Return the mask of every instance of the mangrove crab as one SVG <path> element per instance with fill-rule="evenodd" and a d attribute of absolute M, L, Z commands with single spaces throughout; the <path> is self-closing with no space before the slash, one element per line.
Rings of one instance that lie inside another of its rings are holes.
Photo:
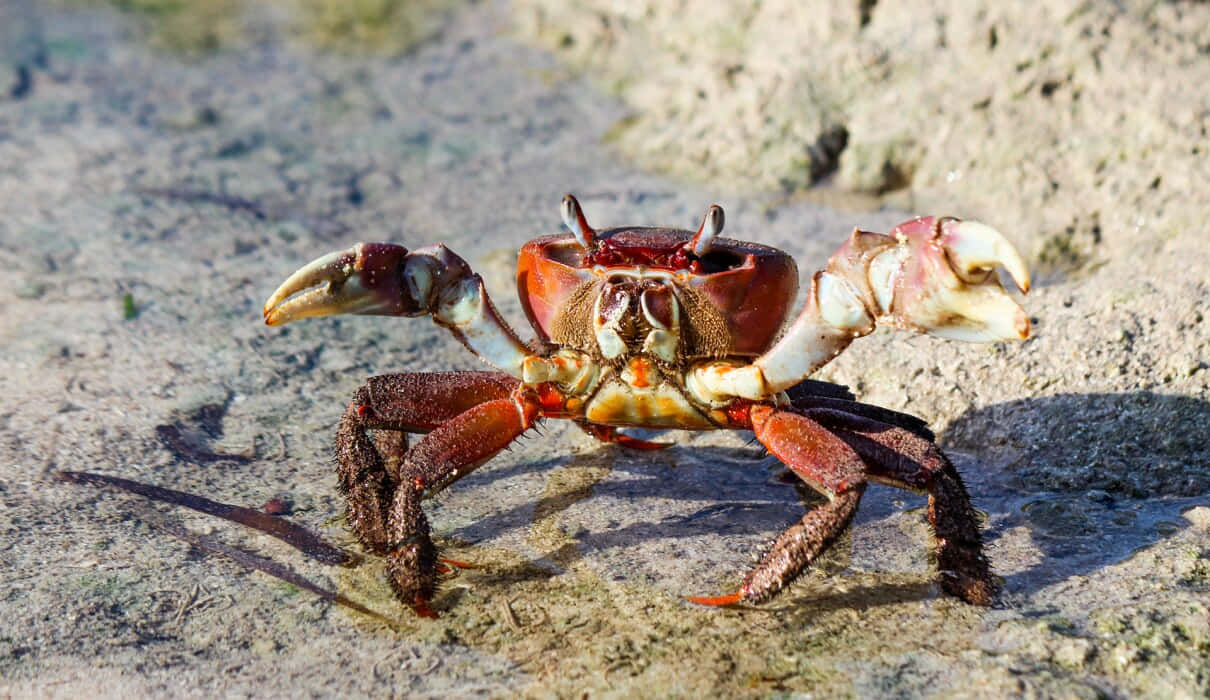
<path fill-rule="evenodd" d="M 732 595 L 688 599 L 708 606 L 766 601 L 793 580 L 850 524 L 868 480 L 927 493 L 942 591 L 973 604 L 989 604 L 996 591 L 969 496 L 957 472 L 935 444 L 932 432 L 916 417 L 855 401 L 845 388 L 806 378 L 879 323 L 969 342 L 1025 339 L 1031 327 L 1023 309 L 1002 288 L 996 269 L 1003 268 L 1023 293 L 1029 290 L 1029 271 L 1006 237 L 985 224 L 946 217 L 919 217 L 898 225 L 887 235 L 855 230 L 822 270 L 814 272 L 803 311 L 779 334 L 795 299 L 799 275 L 792 257 L 775 248 L 721 237 L 724 210 L 711 206 L 697 231 L 642 227 L 594 230 L 574 197 L 567 195 L 561 206 L 568 233 L 536 237 L 521 248 L 516 271 L 521 304 L 538 338 L 527 344 L 499 317 L 478 274 L 443 244 L 412 250 L 390 243 L 364 243 L 317 259 L 291 275 L 265 302 L 267 325 L 332 314 L 429 315 L 497 372 L 427 372 L 372 376 L 355 394 L 338 427 L 336 447 L 340 487 L 347 497 L 349 522 L 367 549 L 386 557 L 392 585 L 400 599 L 424 616 L 446 563 L 439 558 L 420 502 L 479 467 L 543 418 L 570 419 L 595 438 L 642 450 L 665 446 L 620 433 L 622 427 L 747 430 L 798 477 L 828 498 L 779 537 Z M 426 434 L 410 448 L 405 433 Z"/>

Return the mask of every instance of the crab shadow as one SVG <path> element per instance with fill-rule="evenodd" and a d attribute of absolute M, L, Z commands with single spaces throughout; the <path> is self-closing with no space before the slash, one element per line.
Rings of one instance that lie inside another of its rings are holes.
<path fill-rule="evenodd" d="M 989 514 L 987 533 L 994 565 L 1005 576 L 1007 591 L 1028 594 L 1075 575 L 1086 575 L 1130 557 L 1133 553 L 1172 536 L 1190 524 L 1181 515 L 1187 508 L 1206 503 L 1210 485 L 1210 402 L 1194 398 L 1145 392 L 1070 394 L 1002 403 L 967 413 L 952 424 L 942 437 L 943 444 L 955 456 L 979 509 Z"/>
<path fill-rule="evenodd" d="M 1204 426 L 1210 424 L 1210 403 L 1192 398 L 1141 392 L 1125 394 L 1074 394 L 1009 402 L 967 412 L 939 437 L 963 474 L 977 509 L 986 514 L 986 537 L 995 567 L 1010 593 L 1027 595 L 1070 576 L 1088 574 L 1174 534 L 1187 524 L 1180 513 L 1210 495 L 1210 446 Z M 692 438 L 684 445 L 655 453 L 605 446 L 566 458 L 521 459 L 494 469 L 489 467 L 467 479 L 484 489 L 505 478 L 529 475 L 549 480 L 540 499 L 506 503 L 448 534 L 471 544 L 545 522 L 559 529 L 554 541 L 531 543 L 551 570 L 586 557 L 601 574 L 619 580 L 647 581 L 678 590 L 695 590 L 739 577 L 751 562 L 753 554 L 820 499 L 803 486 L 786 482 L 781 465 L 758 445 L 744 448 L 696 445 Z M 929 570 L 923 497 L 907 492 L 874 485 L 864 499 L 852 536 L 820 563 L 834 573 L 854 564 L 858 569 L 922 573 Z M 860 596 L 867 605 L 936 596 L 936 588 L 911 584 L 870 589 Z M 548 485 L 554 470 L 562 474 L 562 488 Z"/>
<path fill-rule="evenodd" d="M 492 511 L 451 533 L 455 537 L 475 542 L 506 529 L 531 526 L 534 522 L 558 517 L 573 509 L 578 511 L 578 524 L 568 525 L 572 537 L 588 548 L 605 549 L 653 539 L 677 539 L 690 535 L 736 533 L 787 525 L 787 508 L 797 507 L 801 516 L 802 496 L 815 503 L 819 499 L 793 482 L 778 476 L 784 469 L 759 446 L 744 448 L 710 447 L 698 452 L 691 443 L 658 452 L 636 451 L 605 445 L 567 457 L 523 460 L 494 469 L 490 465 L 453 488 L 484 488 L 507 479 L 523 476 L 547 480 L 547 486 L 537 500 L 522 500 Z M 633 510 L 628 504 L 650 501 L 677 504 L 692 503 L 691 508 L 641 507 Z"/>

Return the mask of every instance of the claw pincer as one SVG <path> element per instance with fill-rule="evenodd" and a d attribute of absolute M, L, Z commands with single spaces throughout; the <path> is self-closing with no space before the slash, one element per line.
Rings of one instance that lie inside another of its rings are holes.
<path fill-rule="evenodd" d="M 407 247 L 388 243 L 359 243 L 348 250 L 325 255 L 302 267 L 278 287 L 265 304 L 263 312 L 267 325 L 277 325 L 305 318 L 341 314 L 416 316 L 430 311 L 435 269 L 441 270 L 439 276 L 470 276 L 469 266 L 460 260 L 441 259 L 457 256 L 442 256 L 443 245 L 409 255 Z"/>
<path fill-rule="evenodd" d="M 1030 284 L 1027 268 L 1014 247 L 994 228 L 975 221 L 963 221 L 949 217 L 921 217 L 898 225 L 886 238 L 876 234 L 864 234 L 860 237 L 877 236 L 894 240 L 896 245 L 877 254 L 869 264 L 869 277 L 883 315 L 897 325 L 951 339 L 980 342 L 1025 339 L 1029 334 L 1029 320 L 1021 306 L 1004 292 L 995 273 L 997 266 L 1005 269 L 1021 293 L 1028 292 Z M 837 255 L 847 253 L 844 247 Z"/>
<path fill-rule="evenodd" d="M 281 284 L 265 304 L 263 311 L 267 325 L 278 325 L 300 319 L 338 314 L 405 313 L 405 298 L 402 292 L 402 261 L 407 255 L 407 249 L 397 245 L 382 243 L 360 243 L 349 250 L 325 255 L 302 267 Z"/>

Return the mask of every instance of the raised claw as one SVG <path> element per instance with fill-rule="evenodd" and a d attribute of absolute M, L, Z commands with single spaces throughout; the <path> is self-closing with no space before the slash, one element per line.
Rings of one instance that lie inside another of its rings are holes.
<path fill-rule="evenodd" d="M 983 223 L 947 218 L 921 217 L 898 225 L 889 235 L 896 245 L 886 246 L 884 236 L 859 232 L 837 255 L 846 258 L 841 264 L 856 262 L 852 253 L 874 254 L 862 261 L 882 321 L 949 339 L 979 342 L 1024 339 L 1029 336 L 1030 322 L 1024 310 L 1000 285 L 994 268 L 1003 267 L 1023 293 L 1030 287 L 1028 270 L 1020 255 L 1002 234 Z"/>
<path fill-rule="evenodd" d="M 266 301 L 263 311 L 266 325 L 278 325 L 304 318 L 342 314 L 419 315 L 427 310 L 422 299 L 418 300 L 406 273 L 408 250 L 402 246 L 386 243 L 359 243 L 350 249 L 325 255 L 304 266 L 288 277 Z"/>
<path fill-rule="evenodd" d="M 746 367 L 698 367 L 695 374 L 701 395 L 712 400 L 728 397 L 763 398 L 793 386 L 830 361 L 854 339 L 872 332 L 877 322 L 950 339 L 979 342 L 1024 339 L 1030 335 L 1030 321 L 1023 308 L 1001 287 L 995 268 L 1004 267 L 1022 293 L 1029 290 L 1029 272 L 1019 253 L 998 231 L 984 224 L 945 217 L 921 217 L 899 224 L 887 235 L 857 230 L 832 256 L 826 268 L 815 273 L 803 312 L 776 344 Z"/>
<path fill-rule="evenodd" d="M 403 246 L 387 243 L 360 243 L 347 250 L 323 256 L 300 268 L 278 287 L 265 303 L 263 311 L 266 325 L 278 325 L 305 318 L 338 314 L 386 315 L 411 317 L 431 314 L 433 321 L 451 330 L 466 347 L 497 368 L 519 378 L 522 374 L 522 364 L 530 354 L 529 348 L 520 341 L 494 309 L 480 279 L 463 259 L 441 244 L 410 251 Z"/>

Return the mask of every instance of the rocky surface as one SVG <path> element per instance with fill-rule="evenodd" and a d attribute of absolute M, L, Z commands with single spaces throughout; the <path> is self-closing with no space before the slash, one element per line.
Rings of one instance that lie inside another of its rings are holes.
<path fill-rule="evenodd" d="M 255 43 L 187 59 L 149 46 L 138 23 L 103 8 L 9 2 L 0 17 L 0 255 L 6 273 L 0 281 L 0 500 L 0 691 L 17 696 L 77 694 L 207 696 L 218 694 L 595 695 L 1200 696 L 1210 691 L 1210 459 L 1206 439 L 1210 416 L 1210 248 L 1203 221 L 1134 231 L 1107 224 L 1139 217 L 1139 196 L 1162 196 L 1201 165 L 1173 171 L 1149 194 L 1123 186 L 1099 200 L 1081 190 L 1080 147 L 1044 202 L 1011 173 L 977 175 L 978 188 L 954 190 L 914 177 L 909 191 L 953 214 L 980 217 L 1008 232 L 1047 271 L 1027 301 L 1037 333 L 1026 343 L 977 347 L 882 331 L 856 344 L 822 374 L 850 385 L 863 399 L 927 417 L 955 458 L 986 520 L 990 555 L 1006 591 L 993 609 L 973 608 L 939 595 L 930 566 L 922 497 L 873 486 L 850 537 L 787 593 L 761 608 L 699 609 L 677 596 L 725 592 L 737 583 L 755 551 L 815 501 L 781 480 L 778 465 L 741 433 L 670 434 L 680 446 L 652 455 L 601 445 L 556 422 L 438 497 L 427 509 L 448 555 L 479 564 L 444 586 L 438 621 L 419 620 L 396 605 L 374 561 L 349 569 L 320 565 L 273 540 L 200 514 L 54 479 L 61 468 L 102 472 L 254 507 L 281 498 L 293 519 L 352 549 L 330 465 L 331 433 L 351 393 L 371 373 L 479 367 L 451 337 L 424 320 L 343 317 L 265 329 L 259 307 L 273 287 L 304 261 L 363 239 L 449 244 L 482 273 L 504 315 L 520 322 L 511 276 L 516 248 L 532 235 L 557 231 L 559 196 L 576 191 L 593 222 L 694 225 L 712 200 L 726 206 L 728 234 L 786 248 L 812 271 L 855 225 L 882 231 L 907 214 L 890 209 L 840 212 L 793 198 L 643 171 L 605 144 L 621 125 L 658 118 L 598 92 L 596 83 L 514 37 L 508 6 L 479 5 L 454 11 L 436 39 L 396 59 L 321 55 L 259 18 Z M 391 628 L 164 534 L 162 519 L 270 558 L 397 619 Z M 1052 219 L 1101 212 L 1096 251 L 1048 268 Z M 1189 74 L 1121 70 L 1118 110 L 1141 110 L 1136 95 L 1178 93 Z M 1069 28 L 1052 51 L 1110 56 L 1121 47 Z M 978 110 L 1000 123 L 1037 102 L 1040 83 L 1017 103 L 994 98 Z M 994 20 L 1002 49 L 1047 39 L 1013 20 Z M 1003 139 L 999 147 L 1025 172 L 1038 157 L 1032 141 Z M 1208 195 L 1190 186 L 1162 209 L 1206 212 Z M 1155 16 L 1204 12 L 1204 3 L 1166 3 Z M 1134 161 L 1110 169 L 1114 178 L 1155 177 Z M 1205 114 L 1193 97 L 1161 115 Z M 1104 133 L 1072 121 L 1066 133 L 1094 141 Z M 1162 154 L 1205 148 L 1175 135 Z M 1071 99 L 1074 76 L 1045 99 Z M 685 145 L 702 136 L 667 122 Z M 1044 110 L 1034 122 L 1063 122 Z"/>

